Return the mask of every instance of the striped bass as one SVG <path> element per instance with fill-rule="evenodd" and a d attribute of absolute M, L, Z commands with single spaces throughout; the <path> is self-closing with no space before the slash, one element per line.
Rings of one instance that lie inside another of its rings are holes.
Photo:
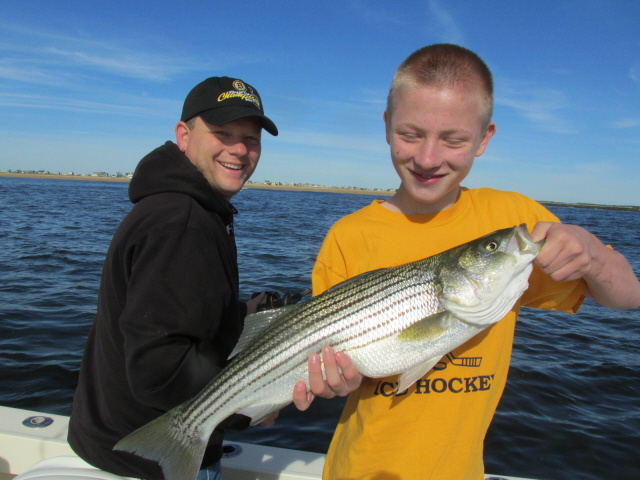
<path fill-rule="evenodd" d="M 423 376 L 446 354 L 506 315 L 527 287 L 533 261 L 543 242 L 533 242 L 525 225 L 501 230 L 428 258 L 400 266 L 372 271 L 350 279 L 305 302 L 247 316 L 243 333 L 226 366 L 198 395 L 130 434 L 118 443 L 113 449 L 131 452 L 159 463 L 167 480 L 196 479 L 210 434 L 220 422 L 234 413 L 246 414 L 255 424 L 292 402 L 294 384 L 299 380 L 308 381 L 308 356 L 328 345 L 347 354 L 363 375 L 372 378 L 400 374 L 398 391 L 403 391 Z"/>

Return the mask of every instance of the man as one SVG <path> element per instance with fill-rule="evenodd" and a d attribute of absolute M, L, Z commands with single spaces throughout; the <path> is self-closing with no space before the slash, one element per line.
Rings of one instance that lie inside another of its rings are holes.
<path fill-rule="evenodd" d="M 229 202 L 255 171 L 261 152 L 261 129 L 277 136 L 277 127 L 264 113 L 262 101 L 256 89 L 242 80 L 226 77 L 211 77 L 196 85 L 186 97 L 181 118 L 175 128 L 176 143 L 168 142 L 143 158 L 137 167 L 129 188 L 130 199 L 135 204 L 114 235 L 103 268 L 96 316 L 87 341 L 69 427 L 69 443 L 78 455 L 97 467 L 121 476 L 160 479 L 164 476 L 156 463 L 128 453 L 112 451 L 112 447 L 129 433 L 198 393 L 223 367 L 241 332 L 245 315 L 254 311 L 262 295 L 246 304 L 239 301 L 238 269 L 233 228 L 234 207 Z M 218 473 L 223 431 L 217 429 L 212 435 L 202 466 L 212 469 L 200 471 L 204 478 L 214 478 Z M 224 427 L 246 428 L 248 418 L 237 415 L 228 419 Z"/>
<path fill-rule="evenodd" d="M 483 441 L 506 382 L 516 318 L 521 306 L 577 313 L 585 295 L 608 307 L 630 309 L 640 306 L 640 283 L 625 258 L 579 226 L 564 225 L 542 205 L 520 194 L 489 189 L 468 189 L 461 186 L 477 156 L 482 155 L 497 128 L 492 121 L 493 85 L 490 71 L 476 54 L 459 46 L 440 44 L 417 50 L 402 63 L 394 76 L 384 117 L 391 158 L 402 184 L 394 196 L 385 201 L 378 201 L 338 221 L 328 232 L 313 270 L 314 296 L 342 281 L 370 270 L 397 265 L 425 258 L 499 229 L 527 223 L 536 242 L 545 238 L 526 292 L 507 316 L 442 359 L 438 369 L 434 369 L 404 392 L 394 391 L 398 378 L 364 379 L 359 389 L 350 395 L 329 448 L 324 473 L 324 479 L 480 480 L 484 476 Z M 483 359 L 472 368 L 455 359 L 467 357 Z M 294 399 L 304 407 L 304 392 L 296 386 Z M 359 379 L 350 373 L 348 383 L 355 385 Z M 326 374 L 338 378 L 339 372 L 330 371 Z"/>

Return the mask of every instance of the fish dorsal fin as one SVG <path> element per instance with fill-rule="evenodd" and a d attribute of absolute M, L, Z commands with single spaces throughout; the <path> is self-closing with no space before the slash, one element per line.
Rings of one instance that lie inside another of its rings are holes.
<path fill-rule="evenodd" d="M 233 357 L 246 348 L 246 347 L 256 336 L 260 332 L 275 321 L 276 319 L 288 314 L 300 306 L 302 304 L 294 304 L 251 314 L 245 317 L 243 331 L 236 345 L 228 358 L 229 359 Z"/>
<path fill-rule="evenodd" d="M 422 363 L 417 365 L 401 375 L 400 376 L 398 382 L 397 393 L 403 392 L 429 372 L 442 357 L 441 355 L 437 357 L 431 358 Z"/>

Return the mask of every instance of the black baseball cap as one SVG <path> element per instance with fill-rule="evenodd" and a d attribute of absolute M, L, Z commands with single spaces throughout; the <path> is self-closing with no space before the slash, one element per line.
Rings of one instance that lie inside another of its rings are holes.
<path fill-rule="evenodd" d="M 224 76 L 222 77 L 210 77 L 195 86 L 186 97 L 182 110 L 181 121 L 187 121 L 194 117 L 199 116 L 209 124 L 220 125 L 242 118 L 252 116 L 258 117 L 264 129 L 275 137 L 279 134 L 276 126 L 264 113 L 261 99 L 256 89 L 247 83 L 239 79 Z"/>

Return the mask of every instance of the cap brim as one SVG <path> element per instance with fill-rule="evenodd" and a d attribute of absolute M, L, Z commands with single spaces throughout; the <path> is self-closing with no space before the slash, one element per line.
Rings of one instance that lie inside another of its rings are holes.
<path fill-rule="evenodd" d="M 241 118 L 250 117 L 257 117 L 263 128 L 269 133 L 274 136 L 278 136 L 278 130 L 274 122 L 264 115 L 257 112 L 255 108 L 247 108 L 239 106 L 227 107 L 207 110 L 198 114 L 200 117 L 208 123 L 216 125 L 221 125 Z"/>

